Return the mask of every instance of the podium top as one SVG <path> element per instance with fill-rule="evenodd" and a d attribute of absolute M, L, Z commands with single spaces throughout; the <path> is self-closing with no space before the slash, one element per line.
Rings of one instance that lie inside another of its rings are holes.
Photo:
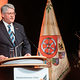
<path fill-rule="evenodd" d="M 14 57 L 3 60 L 0 61 L 0 67 L 10 67 L 13 66 L 11 67 L 18 66 L 28 66 L 41 65 L 46 65 L 45 62 L 47 58 L 43 56 L 27 56 L 25 57 Z"/>

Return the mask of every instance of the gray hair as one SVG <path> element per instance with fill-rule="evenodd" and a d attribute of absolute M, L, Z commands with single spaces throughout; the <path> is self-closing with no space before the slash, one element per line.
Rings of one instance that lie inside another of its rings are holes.
<path fill-rule="evenodd" d="M 4 13 L 6 12 L 8 8 L 14 9 L 15 11 L 15 9 L 14 5 L 8 3 L 8 4 L 5 5 L 1 7 L 1 12 Z"/>

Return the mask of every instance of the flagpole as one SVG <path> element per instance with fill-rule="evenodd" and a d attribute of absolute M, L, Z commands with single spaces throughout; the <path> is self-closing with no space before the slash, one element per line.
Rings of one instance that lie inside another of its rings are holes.
<path fill-rule="evenodd" d="M 49 67 L 49 80 L 53 80 L 52 70 L 53 72 L 52 67 L 52 63 L 51 58 L 47 58 L 47 59 L 49 62 L 48 69 Z M 47 0 L 47 4 L 46 7 L 50 2 L 51 4 L 51 0 Z M 45 13 L 44 12 L 44 14 L 45 14 Z M 55 80 L 55 79 L 54 78 L 54 80 Z"/>

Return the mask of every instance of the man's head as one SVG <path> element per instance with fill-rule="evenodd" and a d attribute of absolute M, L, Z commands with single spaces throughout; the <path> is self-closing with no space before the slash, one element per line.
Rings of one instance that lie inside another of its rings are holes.
<path fill-rule="evenodd" d="M 3 6 L 2 5 L 1 11 L 1 15 L 3 20 L 9 24 L 13 22 L 14 22 L 15 18 L 15 7 L 11 4 L 7 4 Z"/>

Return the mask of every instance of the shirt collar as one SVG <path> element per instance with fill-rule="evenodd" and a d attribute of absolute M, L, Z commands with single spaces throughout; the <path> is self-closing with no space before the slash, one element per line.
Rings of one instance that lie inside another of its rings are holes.
<path fill-rule="evenodd" d="M 3 22 L 6 26 L 11 25 L 12 27 L 13 23 L 9 24 L 7 23 L 3 20 L 2 19 Z"/>

